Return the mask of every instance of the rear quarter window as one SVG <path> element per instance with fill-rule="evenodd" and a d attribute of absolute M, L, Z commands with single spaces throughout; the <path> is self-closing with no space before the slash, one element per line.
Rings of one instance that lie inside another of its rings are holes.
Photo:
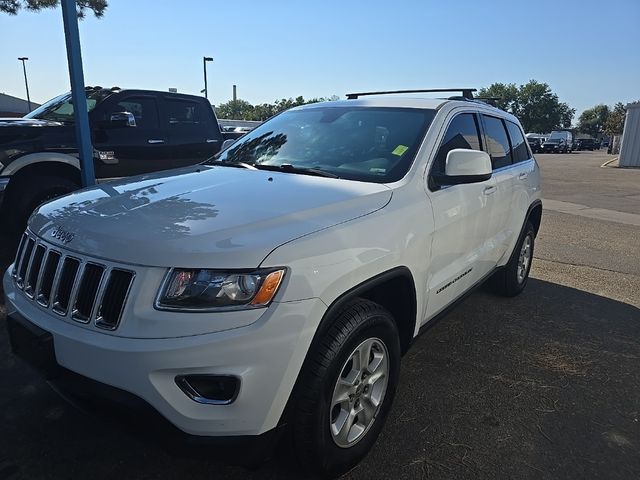
<path fill-rule="evenodd" d="M 514 163 L 525 161 L 530 158 L 530 154 L 526 142 L 524 138 L 521 130 L 519 126 L 509 121 L 505 121 L 511 142 L 512 146 L 513 160 Z"/>

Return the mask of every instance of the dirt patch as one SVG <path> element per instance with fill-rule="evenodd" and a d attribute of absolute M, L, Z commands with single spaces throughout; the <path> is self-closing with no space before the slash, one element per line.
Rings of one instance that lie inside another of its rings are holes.
<path fill-rule="evenodd" d="M 556 373 L 567 375 L 575 375 L 582 376 L 586 375 L 593 361 L 582 358 L 576 358 L 575 354 L 571 354 L 558 347 L 552 348 L 547 351 L 533 354 L 533 358 L 534 364 L 543 369 Z"/>

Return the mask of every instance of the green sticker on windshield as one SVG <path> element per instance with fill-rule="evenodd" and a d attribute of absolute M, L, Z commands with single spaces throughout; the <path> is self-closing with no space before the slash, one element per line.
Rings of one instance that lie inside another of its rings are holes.
<path fill-rule="evenodd" d="M 400 156 L 404 154 L 408 149 L 410 147 L 408 147 L 404 145 L 398 145 L 391 153 L 395 155 Z"/>

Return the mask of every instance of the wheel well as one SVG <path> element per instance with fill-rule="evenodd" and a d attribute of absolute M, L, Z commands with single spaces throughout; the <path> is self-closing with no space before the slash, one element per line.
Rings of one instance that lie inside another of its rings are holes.
<path fill-rule="evenodd" d="M 534 228 L 536 236 L 541 224 L 542 210 L 542 206 L 543 205 L 539 204 L 532 208 L 529 214 L 529 220 L 532 224 Z"/>
<path fill-rule="evenodd" d="M 404 355 L 410 346 L 414 336 L 416 320 L 416 296 L 415 287 L 411 276 L 403 275 L 399 275 L 385 280 L 381 283 L 378 283 L 363 291 L 358 292 L 358 297 L 364 298 L 379 304 L 389 311 L 393 317 L 399 330 L 401 349 Z"/>
<path fill-rule="evenodd" d="M 79 185 L 81 184 L 80 171 L 75 167 L 65 163 L 53 161 L 46 161 L 44 162 L 37 162 L 25 166 L 16 172 L 12 177 L 10 184 L 14 182 L 18 183 L 22 179 L 32 175 L 43 176 L 54 176 L 63 177 Z"/>

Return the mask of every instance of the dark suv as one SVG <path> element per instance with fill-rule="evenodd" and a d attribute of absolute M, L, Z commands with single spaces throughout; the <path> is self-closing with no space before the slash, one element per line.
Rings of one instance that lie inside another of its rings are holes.
<path fill-rule="evenodd" d="M 542 145 L 544 141 L 544 138 L 540 137 L 527 137 L 527 141 L 533 153 L 537 153 L 542 152 Z"/>
<path fill-rule="evenodd" d="M 598 148 L 600 148 L 594 139 L 577 139 L 576 142 L 574 146 L 574 150 L 588 150 L 592 151 Z"/>

